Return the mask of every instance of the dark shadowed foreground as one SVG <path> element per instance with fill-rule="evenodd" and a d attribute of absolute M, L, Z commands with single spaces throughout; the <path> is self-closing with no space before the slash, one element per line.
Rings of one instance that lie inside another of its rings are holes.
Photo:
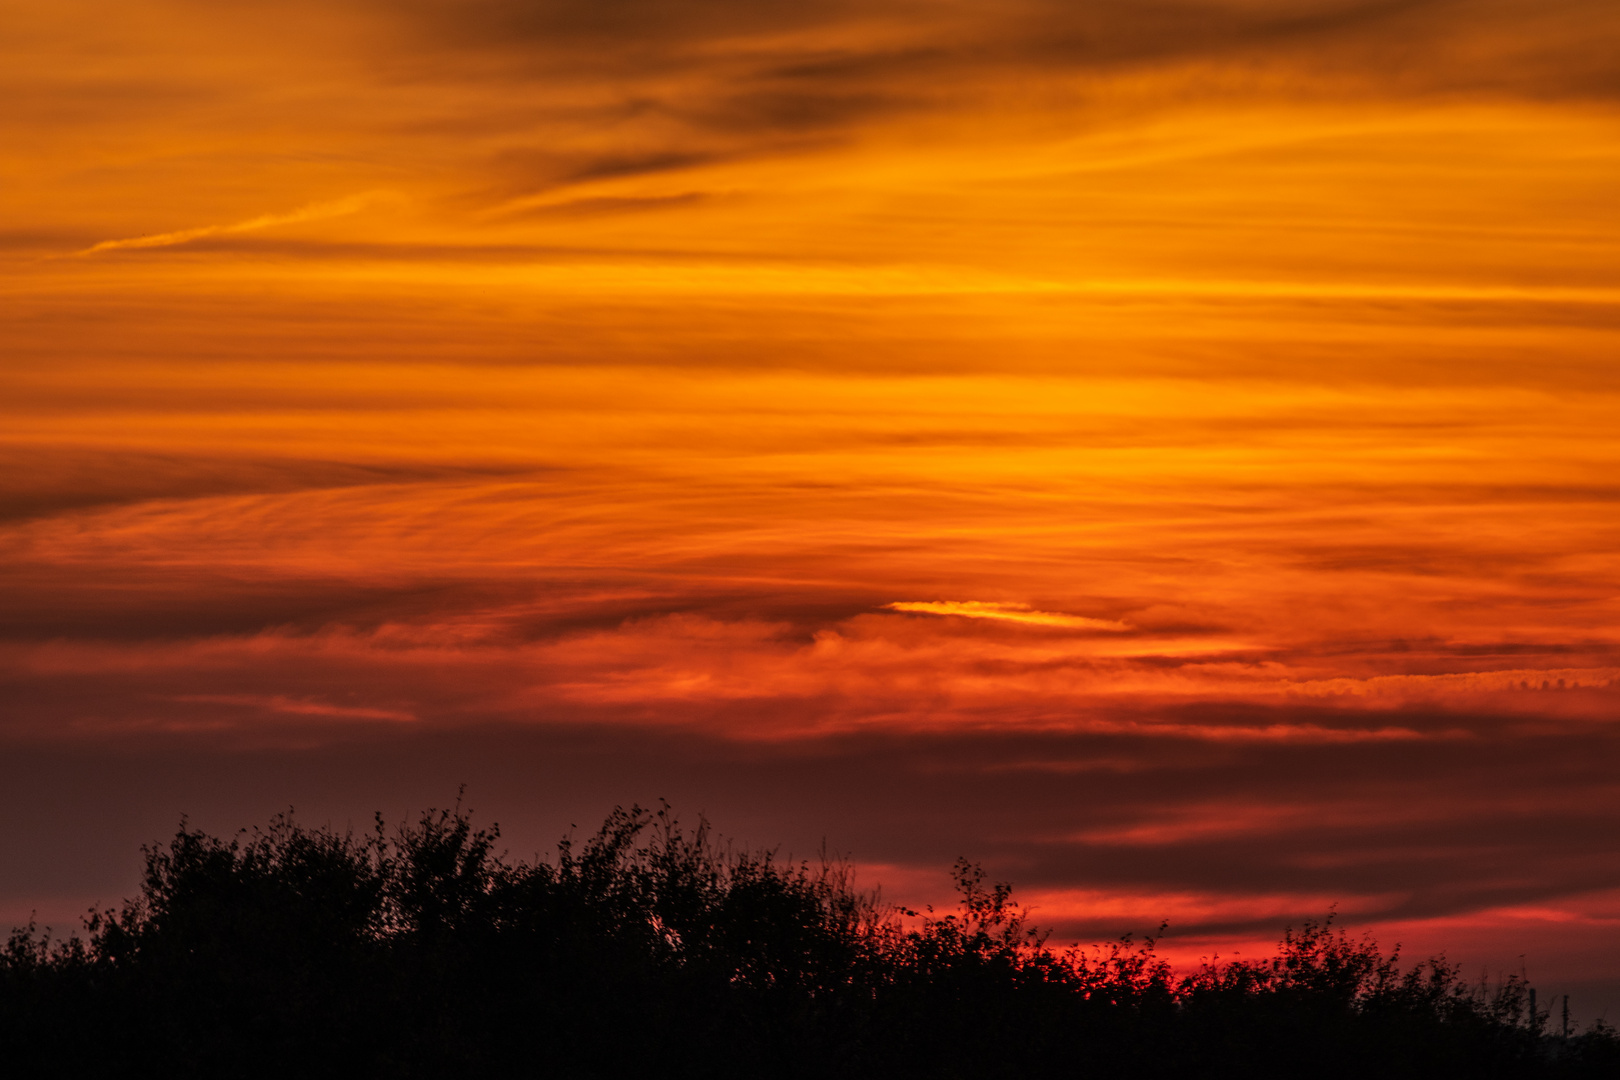
<path fill-rule="evenodd" d="M 1620 1037 L 1608 1026 L 1572 1034 L 1521 979 L 1474 987 L 1438 958 L 1405 969 L 1375 946 L 1319 924 L 1286 935 L 1273 959 L 1212 965 L 1180 978 L 1154 956 L 1152 941 L 1060 952 L 1048 947 L 1002 884 L 987 888 L 983 873 L 965 861 L 956 866 L 962 908 L 948 917 L 885 907 L 836 864 L 787 863 L 768 853 L 739 853 L 713 843 L 705 826 L 687 832 L 666 812 L 618 811 L 583 845 L 562 841 L 554 862 L 512 863 L 496 852 L 497 831 L 476 829 L 460 810 L 430 813 L 390 837 L 382 821 L 365 837 L 304 828 L 285 818 L 228 842 L 183 827 L 167 847 L 150 849 L 140 896 L 116 912 L 92 912 L 85 937 L 54 943 L 30 930 L 14 932 L 0 961 L 0 1048 L 17 1075 L 322 1076 L 554 1075 L 559 1077 L 686 1076 L 1170 1077 L 1613 1076 L 1620 1072 Z"/>

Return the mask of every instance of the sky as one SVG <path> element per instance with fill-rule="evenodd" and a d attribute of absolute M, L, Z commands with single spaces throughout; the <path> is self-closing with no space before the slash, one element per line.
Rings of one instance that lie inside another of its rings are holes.
<path fill-rule="evenodd" d="M 1261 953 L 1285 925 L 1319 917 L 1493 974 L 1523 969 L 1587 1020 L 1620 1004 L 1620 179 L 1619 7 L 1597 0 L 874 0 L 245 0 L 0 0 L 0 675 L 0 922 L 64 925 L 136 889 L 141 845 L 191 822 L 225 833 L 292 806 L 306 823 L 343 826 L 465 799 L 524 858 L 622 803 L 668 800 L 742 843 L 845 855 L 891 899 L 947 904 L 953 859 L 979 860 L 1065 941 L 1168 928 L 1161 947 L 1176 960 Z"/>

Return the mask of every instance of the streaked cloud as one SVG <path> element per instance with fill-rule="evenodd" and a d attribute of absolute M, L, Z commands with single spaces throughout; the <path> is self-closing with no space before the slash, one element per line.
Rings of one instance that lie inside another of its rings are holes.
<path fill-rule="evenodd" d="M 91 255 L 106 251 L 168 247 L 184 244 L 207 237 L 248 233 L 280 226 L 332 219 L 359 212 L 378 202 L 398 198 L 392 192 L 365 192 L 340 199 L 308 205 L 286 213 L 260 215 L 246 220 L 224 225 L 202 226 L 147 236 L 101 241 L 77 254 Z"/>
<path fill-rule="evenodd" d="M 316 700 L 289 697 L 285 695 L 233 695 L 183 694 L 173 697 L 174 702 L 190 705 L 210 705 L 263 710 L 272 714 L 340 721 L 378 721 L 409 722 L 418 719 L 411 712 L 366 706 L 344 705 Z"/>
<path fill-rule="evenodd" d="M 1126 631 L 1132 629 L 1131 625 L 1121 621 L 1058 613 L 1038 611 L 1025 604 L 973 601 L 904 601 L 885 604 L 887 610 L 984 619 L 994 619 L 1023 624 L 1066 628 L 1111 631 Z"/>

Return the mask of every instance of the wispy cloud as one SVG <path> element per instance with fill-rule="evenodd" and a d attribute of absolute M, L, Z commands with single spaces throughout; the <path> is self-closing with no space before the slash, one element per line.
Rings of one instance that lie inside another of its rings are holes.
<path fill-rule="evenodd" d="M 1120 632 L 1134 629 L 1129 623 L 1070 614 L 1039 611 L 1025 604 L 973 601 L 928 601 L 924 602 L 896 602 L 885 605 L 887 609 L 902 612 L 920 613 L 995 620 L 1044 626 Z"/>
<path fill-rule="evenodd" d="M 75 254 L 86 255 L 118 250 L 170 247 L 213 236 L 242 234 L 280 226 L 337 218 L 357 213 L 380 201 L 399 198 L 392 193 L 383 191 L 368 191 L 333 200 L 309 204 L 289 212 L 261 215 L 231 224 L 202 226 L 158 234 L 102 241 Z"/>
<path fill-rule="evenodd" d="M 412 722 L 418 718 L 409 711 L 365 706 L 346 706 L 308 698 L 296 698 L 283 695 L 192 694 L 174 696 L 171 700 L 184 703 L 235 707 L 301 717 L 322 718 L 340 721 L 375 721 Z"/>

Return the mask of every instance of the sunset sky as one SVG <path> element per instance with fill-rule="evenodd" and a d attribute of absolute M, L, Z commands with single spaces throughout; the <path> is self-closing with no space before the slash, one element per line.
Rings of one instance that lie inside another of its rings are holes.
<path fill-rule="evenodd" d="M 618 804 L 664 798 L 746 843 L 845 853 L 894 899 L 948 902 L 952 859 L 979 859 L 1066 941 L 1171 926 L 1164 947 L 1178 959 L 1258 950 L 1288 923 L 1327 914 L 1393 942 L 1571 990 L 1580 1016 L 1620 1015 L 1620 7 L 1607 0 L 797 0 L 0 0 L 0 881 L 0 923 L 53 922 L 135 892 L 140 844 L 167 836 L 181 817 L 226 832 L 293 805 L 306 822 L 343 824 L 466 798 L 525 857 Z"/>

